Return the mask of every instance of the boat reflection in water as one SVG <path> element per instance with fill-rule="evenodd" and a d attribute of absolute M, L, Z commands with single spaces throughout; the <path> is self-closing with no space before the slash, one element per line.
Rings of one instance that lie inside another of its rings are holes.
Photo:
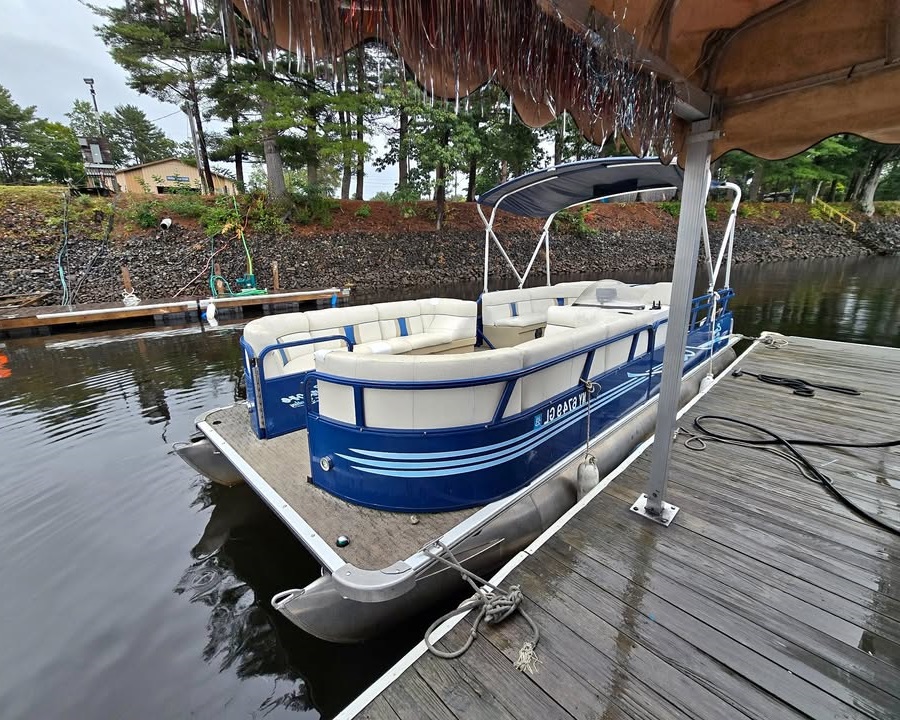
<path fill-rule="evenodd" d="M 423 616 L 413 617 L 392 632 L 390 644 L 381 639 L 357 645 L 334 645 L 302 632 L 270 606 L 268 599 L 288 580 L 304 585 L 320 574 L 319 566 L 248 486 L 223 487 L 198 476 L 195 487 L 197 495 L 191 506 L 212 511 L 202 535 L 190 552 L 195 561 L 185 570 L 173 592 L 208 608 L 207 641 L 202 652 L 203 660 L 244 680 L 256 677 L 274 679 L 274 691 L 258 707 L 265 714 L 280 708 L 291 712 L 317 710 L 323 718 L 336 714 L 420 639 L 431 618 Z M 456 595 L 445 603 L 450 608 L 461 600 Z"/>

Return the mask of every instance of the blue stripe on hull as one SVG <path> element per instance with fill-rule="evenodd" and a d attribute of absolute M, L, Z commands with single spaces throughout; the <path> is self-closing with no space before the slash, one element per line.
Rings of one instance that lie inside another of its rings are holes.
<path fill-rule="evenodd" d="M 606 429 L 658 391 L 663 351 L 660 347 L 652 358 L 647 354 L 598 378 L 603 392 L 588 403 L 578 398 L 585 392 L 580 385 L 521 414 L 498 423 L 443 430 L 414 431 L 362 428 L 319 417 L 315 407 L 309 411 L 309 437 L 313 484 L 352 503 L 387 510 L 415 512 L 432 512 L 475 507 L 504 497 L 526 485 L 585 442 L 587 410 L 590 406 L 592 435 Z M 685 371 L 709 359 L 711 353 L 725 345 L 725 340 L 718 341 L 713 349 L 708 332 L 698 329 L 689 334 Z M 329 471 L 323 470 L 318 462 L 327 455 L 333 464 Z M 569 408 L 559 415 L 548 411 L 559 407 Z"/>

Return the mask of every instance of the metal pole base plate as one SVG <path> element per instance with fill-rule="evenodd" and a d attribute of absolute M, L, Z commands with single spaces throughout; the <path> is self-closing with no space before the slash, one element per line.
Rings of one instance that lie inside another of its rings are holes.
<path fill-rule="evenodd" d="M 636 513 L 666 527 L 670 525 L 679 511 L 679 507 L 663 502 L 662 505 L 662 510 L 660 514 L 651 514 L 647 509 L 648 498 L 647 494 L 643 494 L 631 505 L 631 511 Z"/>

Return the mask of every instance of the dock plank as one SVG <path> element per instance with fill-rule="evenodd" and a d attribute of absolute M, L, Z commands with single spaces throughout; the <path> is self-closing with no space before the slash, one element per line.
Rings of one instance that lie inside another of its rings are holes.
<path fill-rule="evenodd" d="M 705 451 L 692 451 L 677 441 L 673 450 L 667 498 L 682 508 L 671 527 L 664 528 L 630 513 L 631 503 L 644 488 L 651 463 L 648 449 L 595 498 L 510 573 L 504 583 L 522 587 L 524 606 L 542 631 L 537 675 L 517 673 L 511 665 L 526 631 L 520 618 L 484 631 L 467 654 L 449 662 L 425 654 L 393 683 L 403 686 L 411 675 L 444 677 L 444 685 L 430 685 L 438 695 L 454 681 L 478 698 L 477 713 L 466 713 L 467 705 L 445 705 L 456 717 L 577 718 L 621 717 L 627 720 L 750 718 L 757 720 L 807 718 L 900 718 L 900 539 L 855 513 L 783 459 L 762 450 L 709 442 Z M 789 437 L 811 437 L 858 443 L 893 439 L 900 414 L 900 350 L 791 338 L 788 346 L 775 351 L 759 346 L 740 363 L 746 370 L 860 388 L 860 397 L 819 391 L 810 399 L 746 376 L 724 378 L 679 421 L 688 430 L 698 415 L 728 415 L 769 427 Z M 854 502 L 900 525 L 900 448 L 872 449 L 802 448 Z M 460 624 L 441 643 L 455 644 L 468 630 Z"/>

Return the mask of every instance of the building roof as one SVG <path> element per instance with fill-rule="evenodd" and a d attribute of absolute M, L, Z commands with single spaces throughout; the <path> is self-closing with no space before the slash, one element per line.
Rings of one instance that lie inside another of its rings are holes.
<path fill-rule="evenodd" d="M 189 167 L 199 171 L 199 169 L 185 162 L 180 158 L 174 156 L 167 158 L 117 169 L 116 172 L 121 173 L 167 163 L 176 162 L 187 167 Z M 223 179 L 234 182 L 234 179 L 228 176 L 214 170 L 212 170 L 212 174 Z"/>
<path fill-rule="evenodd" d="M 508 91 L 519 114 L 528 125 L 544 125 L 566 109 L 587 137 L 598 144 L 615 132 L 640 156 L 654 151 L 666 158 L 680 150 L 692 121 L 711 117 L 716 156 L 736 147 L 770 159 L 790 156 L 831 135 L 849 131 L 881 142 L 900 143 L 900 7 L 897 0 L 871 0 L 865 3 L 832 0 L 513 0 L 437 2 L 433 0 L 384 0 L 348 3 L 337 0 L 297 3 L 290 0 L 233 0 L 238 10 L 250 20 L 257 43 L 264 48 L 274 44 L 316 57 L 335 57 L 366 38 L 378 38 L 399 52 L 428 94 L 454 99 L 472 92 L 492 78 Z"/>

